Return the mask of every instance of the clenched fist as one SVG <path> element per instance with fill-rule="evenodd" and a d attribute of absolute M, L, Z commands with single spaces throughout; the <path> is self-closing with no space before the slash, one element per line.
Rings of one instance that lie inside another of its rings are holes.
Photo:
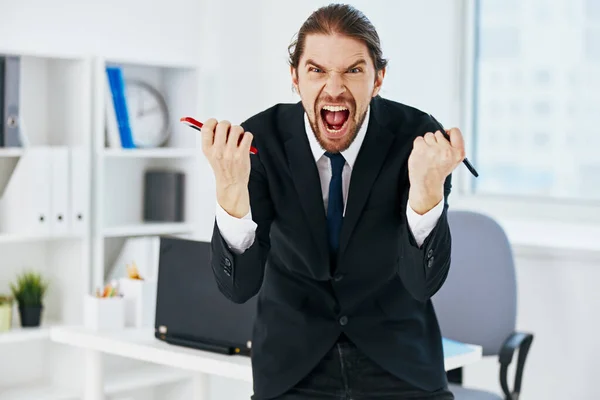
<path fill-rule="evenodd" d="M 419 136 L 414 140 L 413 148 L 408 161 L 409 177 L 411 186 L 409 194 L 410 205 L 418 214 L 423 214 L 431 209 L 442 200 L 444 193 L 443 189 L 444 183 L 449 174 L 462 162 L 465 157 L 464 141 L 461 131 L 457 128 L 446 130 L 450 140 L 446 139 L 441 131 L 426 133 L 423 137 Z"/>
<path fill-rule="evenodd" d="M 245 132 L 241 126 L 233 125 L 228 121 L 218 122 L 212 117 L 206 121 L 201 129 L 203 152 L 211 166 L 215 175 L 217 195 L 217 200 L 221 207 L 232 216 L 240 218 L 246 215 L 250 208 L 248 186 L 250 171 L 250 147 L 254 136 L 249 132 Z"/>

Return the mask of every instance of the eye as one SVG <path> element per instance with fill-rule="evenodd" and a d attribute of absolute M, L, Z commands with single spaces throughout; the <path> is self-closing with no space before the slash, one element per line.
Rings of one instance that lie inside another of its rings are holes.
<path fill-rule="evenodd" d="M 357 67 L 351 69 L 349 69 L 348 72 L 353 73 L 353 74 L 362 72 L 361 68 Z"/>
<path fill-rule="evenodd" d="M 318 73 L 324 72 L 319 68 L 315 67 L 310 67 L 309 70 L 309 72 L 313 72 Z"/>

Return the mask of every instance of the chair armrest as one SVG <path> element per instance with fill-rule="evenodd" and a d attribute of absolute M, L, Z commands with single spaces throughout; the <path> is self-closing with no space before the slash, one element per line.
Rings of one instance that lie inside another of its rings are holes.
<path fill-rule="evenodd" d="M 499 361 L 501 366 L 500 371 L 500 381 L 503 392 L 508 400 L 517 400 L 520 394 L 522 378 L 524 366 L 528 352 L 534 337 L 533 334 L 521 332 L 514 332 L 506 339 L 499 353 Z M 513 356 L 516 350 L 519 350 L 519 352 L 516 369 L 514 387 L 513 391 L 511 392 L 508 386 L 507 377 L 508 368 L 512 361 Z"/>

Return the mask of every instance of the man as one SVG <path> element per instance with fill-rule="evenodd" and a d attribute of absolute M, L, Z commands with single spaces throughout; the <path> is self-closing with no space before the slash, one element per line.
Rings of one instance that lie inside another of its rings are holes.
<path fill-rule="evenodd" d="M 301 27 L 296 42 L 290 46 L 290 67 L 292 82 L 302 101 L 296 104 L 278 104 L 254 116 L 238 127 L 226 121 L 207 120 L 202 131 L 203 150 L 215 174 L 218 206 L 212 241 L 212 268 L 222 294 L 239 304 L 258 294 L 252 353 L 255 399 L 453 399 L 447 388 L 440 331 L 430 299 L 447 277 L 450 260 L 451 239 L 446 216 L 451 185 L 451 173 L 464 158 L 464 146 L 460 130 L 451 128 L 448 141 L 425 112 L 378 96 L 387 69 L 376 30 L 362 13 L 348 5 L 331 5 L 315 11 Z M 250 155 L 251 144 L 259 153 Z"/>

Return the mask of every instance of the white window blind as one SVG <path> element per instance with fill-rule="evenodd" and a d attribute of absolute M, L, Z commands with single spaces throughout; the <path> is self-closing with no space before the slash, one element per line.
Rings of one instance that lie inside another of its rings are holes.
<path fill-rule="evenodd" d="M 473 84 L 474 163 L 481 176 L 473 181 L 474 192 L 482 194 L 578 199 L 600 201 L 600 0 L 478 0 L 475 11 L 476 26 Z"/>

